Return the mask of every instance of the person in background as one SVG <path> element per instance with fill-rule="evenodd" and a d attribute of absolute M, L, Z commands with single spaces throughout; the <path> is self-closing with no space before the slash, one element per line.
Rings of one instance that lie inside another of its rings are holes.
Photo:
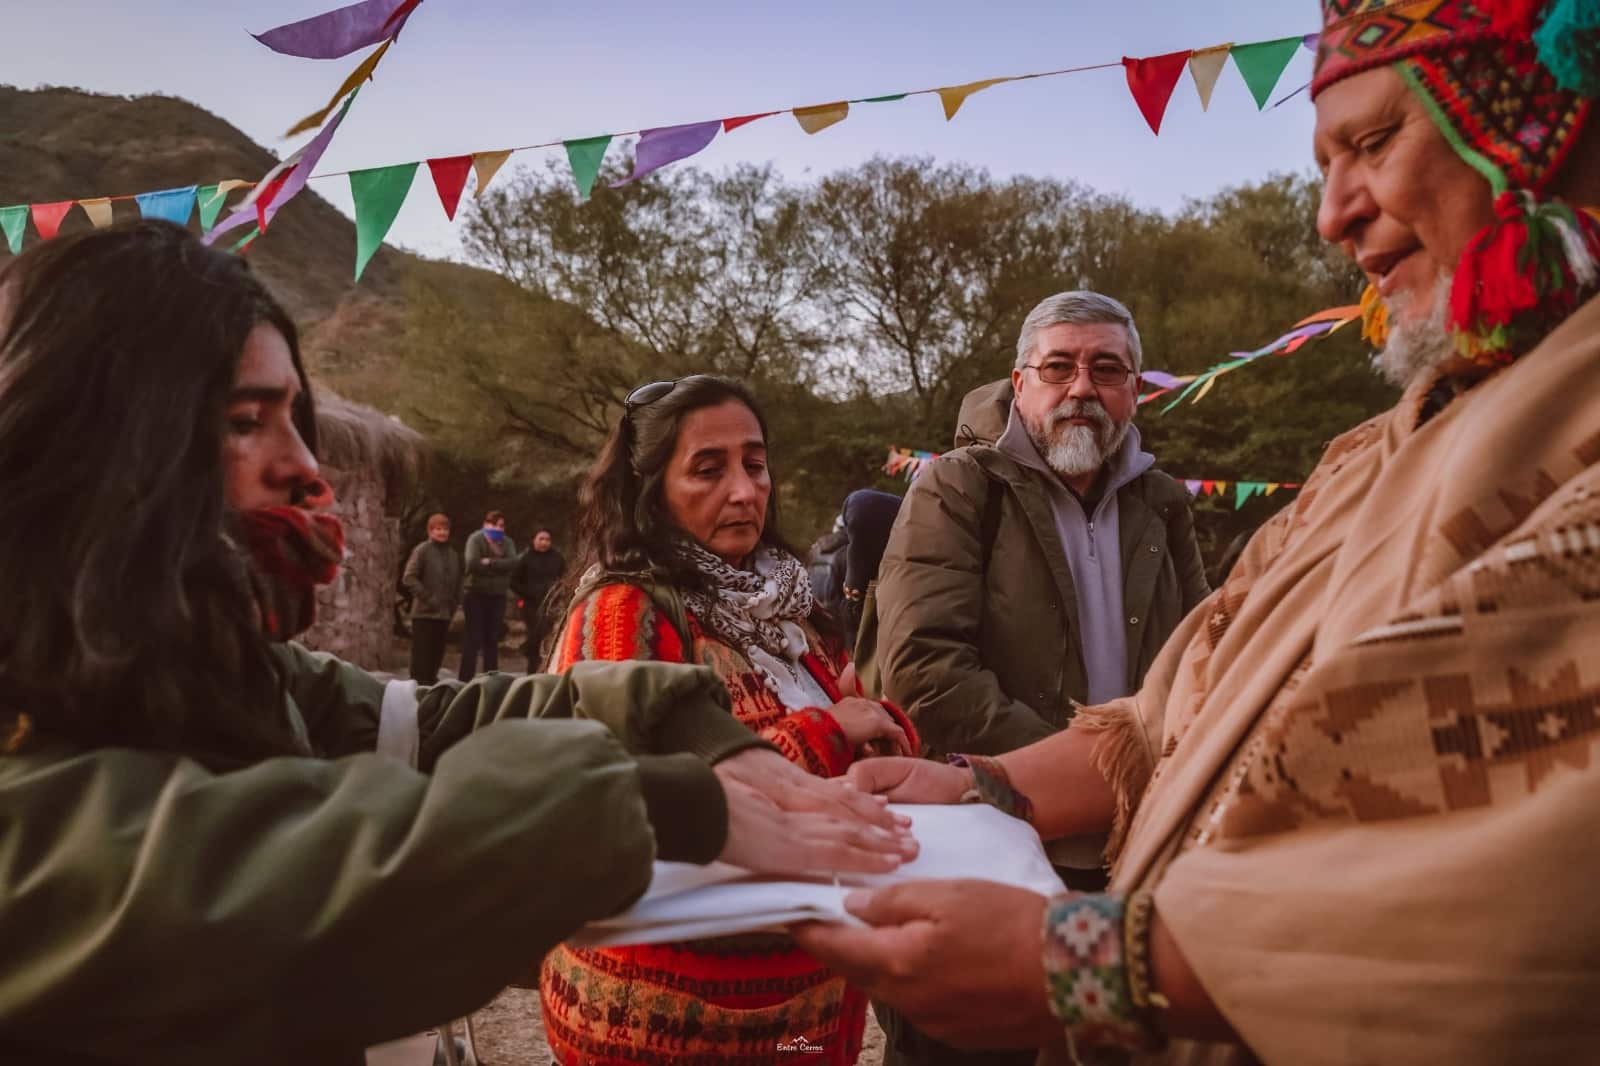
<path fill-rule="evenodd" d="M 546 602 L 549 592 L 559 584 L 565 569 L 565 560 L 553 547 L 553 533 L 547 528 L 539 528 L 532 537 L 529 550 L 520 556 L 509 578 L 509 588 L 518 599 L 518 604 L 526 629 L 523 651 L 529 673 L 537 672 L 542 662 L 542 646 L 550 628 L 550 616 Z"/>
<path fill-rule="evenodd" d="M 485 671 L 498 670 L 499 644 L 504 628 L 509 577 L 518 561 L 505 531 L 506 521 L 503 512 L 492 510 L 485 515 L 483 526 L 468 537 L 465 550 L 464 619 L 459 679 L 468 682 L 476 673 L 480 652 Z"/>
<path fill-rule="evenodd" d="M 411 597 L 411 613 L 412 639 L 410 677 L 423 685 L 435 685 L 444 656 L 448 629 L 462 596 L 463 564 L 461 556 L 449 542 L 451 529 L 449 517 L 442 513 L 434 513 L 427 520 L 427 538 L 412 550 L 405 567 L 402 582 Z"/>
<path fill-rule="evenodd" d="M 580 578 L 554 651 L 553 669 L 575 668 L 590 660 L 642 660 L 705 663 L 725 682 L 736 720 L 818 778 L 839 776 L 861 757 L 876 752 L 914 754 L 919 746 L 909 722 L 892 707 L 858 697 L 843 645 L 830 621 L 815 611 L 807 571 L 779 534 L 777 480 L 770 467 L 767 423 L 748 388 L 728 378 L 699 375 L 641 386 L 628 396 L 624 413 L 580 493 Z M 545 960 L 539 986 L 546 1029 L 555 1059 L 565 1066 L 683 1061 L 769 1066 L 793 1063 L 781 1044 L 802 1037 L 823 1050 L 807 1062 L 853 1064 L 861 1049 L 867 1001 L 779 933 L 598 951 L 558 947 Z"/>
<path fill-rule="evenodd" d="M 480 1007 L 536 956 L 588 921 L 622 910 L 648 886 L 653 859 L 726 860 L 774 872 L 827 868 L 886 871 L 912 850 L 881 805 L 800 771 L 731 718 L 722 682 L 707 669 L 661 663 L 581 664 L 564 677 L 487 675 L 468 686 L 385 682 L 289 639 L 312 623 L 316 588 L 341 566 L 343 534 L 316 463 L 316 416 L 292 321 L 240 258 L 207 248 L 179 225 L 147 220 L 39 243 L 0 269 L 0 496 L 29 511 L 30 523 L 0 523 L 0 678 L 0 1062 L 356 1066 L 364 1049 Z"/>
<path fill-rule="evenodd" d="M 808 554 L 807 568 L 815 605 L 836 618 L 841 617 L 843 605 L 844 550 L 849 538 L 844 529 L 844 517 L 842 511 L 830 529 L 813 543 Z"/>

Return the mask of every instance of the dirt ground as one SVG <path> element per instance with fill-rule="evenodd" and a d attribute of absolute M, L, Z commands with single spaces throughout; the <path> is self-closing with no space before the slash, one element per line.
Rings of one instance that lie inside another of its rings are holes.
<path fill-rule="evenodd" d="M 474 1016 L 477 1049 L 483 1066 L 550 1066 L 552 1060 L 539 1012 L 537 991 L 508 988 L 498 998 Z M 883 1033 L 869 1013 L 863 1053 L 859 1060 L 860 1066 L 881 1066 L 883 1055 Z"/>

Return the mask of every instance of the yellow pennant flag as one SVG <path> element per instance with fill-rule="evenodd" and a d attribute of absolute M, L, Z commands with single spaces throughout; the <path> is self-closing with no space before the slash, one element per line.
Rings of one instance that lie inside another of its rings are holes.
<path fill-rule="evenodd" d="M 95 228 L 104 228 L 112 224 L 113 218 L 113 207 L 109 198 L 98 198 L 79 200 L 80 205 Z"/>
<path fill-rule="evenodd" d="M 1189 67 L 1204 110 L 1208 110 L 1211 97 L 1218 78 L 1227 61 L 1232 45 L 1230 43 L 1197 50 L 1190 56 Z"/>
<path fill-rule="evenodd" d="M 839 102 L 830 104 L 792 109 L 798 123 L 807 134 L 815 134 L 847 118 L 849 107 L 847 102 Z"/>
<path fill-rule="evenodd" d="M 982 80 L 961 85 L 942 88 L 937 90 L 942 102 L 947 121 L 953 119 L 957 112 L 968 97 L 982 90 L 1014 79 L 1002 77 Z"/>
<path fill-rule="evenodd" d="M 351 92 L 370 77 L 393 41 L 392 37 L 374 50 L 346 79 L 325 107 L 303 119 L 286 133 L 285 137 L 291 137 L 308 130 L 319 127 L 339 103 Z"/>
<path fill-rule="evenodd" d="M 473 157 L 473 167 L 478 182 L 474 193 L 475 198 L 482 195 L 490 182 L 512 153 L 508 150 L 476 153 Z"/>
<path fill-rule="evenodd" d="M 1276 492 L 1280 487 L 1280 483 L 1272 483 L 1270 482 L 1266 484 L 1265 491 L 1265 496 L 1270 496 Z"/>

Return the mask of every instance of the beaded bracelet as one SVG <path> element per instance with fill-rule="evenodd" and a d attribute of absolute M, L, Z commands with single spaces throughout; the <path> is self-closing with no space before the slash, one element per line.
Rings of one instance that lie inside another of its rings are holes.
<path fill-rule="evenodd" d="M 1079 1047 L 1113 1047 L 1134 1050 L 1157 1050 L 1165 1044 L 1149 1017 L 1148 1008 L 1141 1009 L 1135 1000 L 1126 935 L 1127 901 L 1119 894 L 1066 893 L 1052 898 L 1046 907 L 1043 926 L 1043 960 L 1051 1012 L 1065 1026 L 1068 1043 L 1076 1059 Z M 1148 1005 L 1158 1005 L 1149 990 L 1147 956 L 1141 992 Z M 1148 930 L 1149 910 L 1145 908 L 1143 922 Z"/>
<path fill-rule="evenodd" d="M 954 754 L 948 757 L 948 762 L 952 765 L 969 769 L 973 776 L 973 788 L 961 797 L 962 803 L 983 802 L 995 807 L 1005 813 L 1029 823 L 1033 823 L 1033 805 L 1027 796 L 1014 788 L 1002 763 L 997 758 L 979 755 Z"/>

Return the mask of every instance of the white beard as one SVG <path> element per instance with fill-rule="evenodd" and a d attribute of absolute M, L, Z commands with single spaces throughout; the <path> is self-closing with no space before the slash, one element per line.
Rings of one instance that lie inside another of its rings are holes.
<path fill-rule="evenodd" d="M 1024 426 L 1039 453 L 1053 472 L 1063 478 L 1079 477 L 1097 471 L 1122 444 L 1130 423 L 1115 424 L 1101 404 L 1067 400 L 1045 416 L 1043 427 L 1024 420 Z M 1077 426 L 1061 424 L 1074 417 L 1087 417 L 1095 423 L 1091 426 Z"/>
<path fill-rule="evenodd" d="M 1453 278 L 1447 274 L 1439 279 L 1432 307 L 1426 318 L 1419 321 L 1407 316 L 1413 298 L 1400 295 L 1389 302 L 1389 334 L 1384 349 L 1377 354 L 1375 361 L 1381 373 L 1391 382 L 1402 388 L 1409 386 L 1416 378 L 1432 370 L 1455 354 L 1454 339 L 1449 326 L 1449 309 Z"/>

